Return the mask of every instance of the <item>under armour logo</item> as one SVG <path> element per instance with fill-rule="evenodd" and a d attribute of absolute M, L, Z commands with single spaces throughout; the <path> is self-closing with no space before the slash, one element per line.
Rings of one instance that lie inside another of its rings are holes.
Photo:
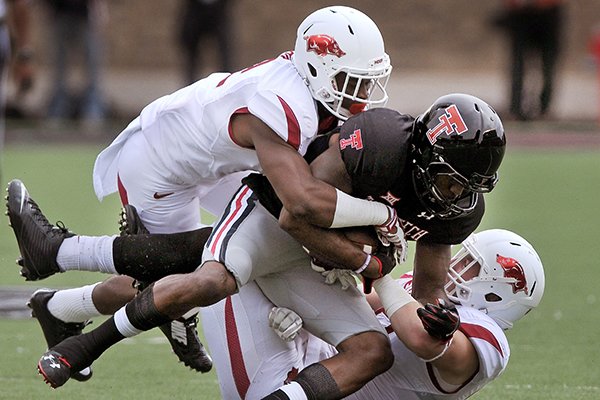
<path fill-rule="evenodd" d="M 423 218 L 427 220 L 433 219 L 434 217 L 434 215 L 433 214 L 429 214 L 424 211 L 417 215 L 417 217 Z"/>
<path fill-rule="evenodd" d="M 45 360 L 49 360 L 51 363 L 49 365 L 51 368 L 60 369 L 61 367 L 60 363 L 56 361 L 55 357 L 53 355 L 43 356 L 44 361 Z"/>
<path fill-rule="evenodd" d="M 352 133 L 348 139 L 341 139 L 339 143 L 340 143 L 340 149 L 342 150 L 349 146 L 357 150 L 359 150 L 363 148 L 363 144 L 362 140 L 361 131 L 359 128 Z"/>
<path fill-rule="evenodd" d="M 445 109 L 445 113 L 439 117 L 439 124 L 427 131 L 426 135 L 432 146 L 437 140 L 438 136 L 444 133 L 449 136 L 453 133 L 460 135 L 468 130 L 468 129 L 457 107 L 454 104 Z"/>

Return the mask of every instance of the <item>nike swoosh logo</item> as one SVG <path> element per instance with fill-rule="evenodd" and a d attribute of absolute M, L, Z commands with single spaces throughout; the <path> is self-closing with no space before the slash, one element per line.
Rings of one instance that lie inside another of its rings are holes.
<path fill-rule="evenodd" d="M 153 196 L 155 200 L 156 199 L 160 199 L 171 195 L 175 193 L 173 192 L 161 193 L 155 192 Z"/>

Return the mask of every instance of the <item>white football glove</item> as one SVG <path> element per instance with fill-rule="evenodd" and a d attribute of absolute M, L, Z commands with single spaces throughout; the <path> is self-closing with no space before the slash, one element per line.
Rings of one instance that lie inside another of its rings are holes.
<path fill-rule="evenodd" d="M 325 284 L 332 285 L 339 281 L 343 290 L 347 290 L 351 286 L 357 287 L 356 276 L 353 271 L 346 269 L 335 269 L 327 270 L 311 262 L 311 266 L 313 270 L 320 273 L 325 279 Z"/>
<path fill-rule="evenodd" d="M 335 284 L 338 280 L 340 283 L 343 291 L 353 286 L 356 287 L 357 285 L 355 275 L 352 270 L 342 269 L 333 269 L 333 270 L 321 272 L 325 279 L 325 283 L 329 285 Z"/>
<path fill-rule="evenodd" d="M 283 307 L 273 307 L 269 314 L 269 325 L 281 339 L 287 342 L 294 340 L 301 328 L 302 328 L 303 322 L 300 316 L 291 310 Z"/>
<path fill-rule="evenodd" d="M 388 206 L 388 210 L 390 214 L 388 221 L 384 224 L 375 227 L 378 237 L 382 244 L 386 246 L 391 245 L 395 246 L 395 257 L 398 264 L 402 264 L 406 261 L 408 254 L 408 245 L 403 231 L 400 226 L 400 222 L 395 209 Z"/>

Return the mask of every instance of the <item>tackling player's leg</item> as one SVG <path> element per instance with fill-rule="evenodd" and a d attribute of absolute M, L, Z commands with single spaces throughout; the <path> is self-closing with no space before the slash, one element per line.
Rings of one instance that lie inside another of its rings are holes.
<path fill-rule="evenodd" d="M 310 365 L 301 371 L 292 383 L 283 386 L 263 399 L 270 400 L 280 400 L 303 399 L 311 400 L 330 399 L 340 399 L 358 390 L 376 376 L 386 371 L 392 366 L 394 357 L 387 337 L 379 332 L 365 332 L 347 339 L 338 346 L 339 354 L 326 360 Z"/>
<path fill-rule="evenodd" d="M 120 309 L 110 318 L 97 328 L 81 335 L 70 337 L 52 348 L 42 356 L 38 365 L 40 372 L 52 387 L 62 386 L 66 382 L 64 370 L 77 371 L 88 366 L 110 347 L 126 337 L 131 337 L 150 329 L 167 323 L 180 317 L 193 307 L 210 305 L 236 292 L 237 287 L 235 279 L 219 262 L 208 262 L 193 273 L 168 276 L 149 286 L 124 307 Z M 52 368 L 56 363 L 56 359 L 61 359 L 61 368 Z"/>
<path fill-rule="evenodd" d="M 75 235 L 62 226 L 51 225 L 20 180 L 13 180 L 8 184 L 7 207 L 7 214 L 22 256 L 18 264 L 22 266 L 21 274 L 28 280 L 40 280 L 57 273 L 69 270 L 83 270 L 131 276 L 142 281 L 154 281 L 169 274 L 191 272 L 200 264 L 203 246 L 211 230 L 207 227 L 182 233 L 158 235 L 139 234 L 145 230 L 140 228 L 141 219 L 132 212 L 132 208 L 125 208 L 128 220 L 122 221 L 121 230 L 137 233 L 124 236 L 108 236 L 94 237 Z"/>
<path fill-rule="evenodd" d="M 170 273 L 193 271 L 199 263 L 203 245 L 210 233 L 210 228 L 204 228 L 179 235 L 159 237 L 148 240 L 148 232 L 133 206 L 126 205 L 121 213 L 120 230 L 123 236 L 92 238 L 76 236 L 63 227 L 56 227 L 50 224 L 21 181 L 13 179 L 7 189 L 7 214 L 23 255 L 19 261 L 22 268 L 21 274 L 28 280 L 39 280 L 66 269 L 78 269 L 87 265 L 81 265 L 86 259 L 88 269 L 127 274 L 142 280 L 155 280 Z M 200 372 L 208 372 L 212 367 L 212 361 L 198 337 L 196 329 L 197 312 L 183 319 L 172 321 L 160 327 L 170 343 L 174 352 L 185 365 Z M 131 285 L 131 279 L 122 275 L 98 286 L 93 298 L 104 315 L 109 315 L 132 299 L 135 293 Z M 82 316 L 81 303 L 76 302 L 62 302 L 64 309 L 53 308 L 63 314 L 76 313 Z M 85 241 L 106 242 L 98 248 L 104 249 L 91 257 L 83 257 L 79 247 L 95 247 Z M 57 298 L 66 296 L 72 299 L 84 295 L 85 287 L 62 292 Z M 79 323 L 100 315 L 95 310 L 86 315 Z M 48 346 L 54 345 L 66 337 L 82 331 L 67 330 L 68 334 Z M 60 253 L 66 247 L 69 254 L 61 260 Z M 68 237 L 74 240 L 65 242 Z"/>

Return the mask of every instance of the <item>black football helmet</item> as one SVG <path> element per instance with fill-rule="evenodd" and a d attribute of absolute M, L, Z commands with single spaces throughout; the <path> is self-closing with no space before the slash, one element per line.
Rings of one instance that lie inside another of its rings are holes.
<path fill-rule="evenodd" d="M 417 117 L 414 124 L 412 153 L 413 171 L 413 183 L 418 198 L 428 211 L 437 217 L 447 219 L 456 217 L 472 211 L 477 204 L 478 194 L 490 192 L 496 185 L 498 178 L 497 172 L 504 155 L 506 143 L 503 126 L 499 116 L 493 108 L 481 99 L 467 94 L 451 94 L 439 97 L 426 112 Z M 439 187 L 440 183 L 450 181 L 453 185 L 460 184 L 463 192 L 458 196 L 451 198 Z"/>

